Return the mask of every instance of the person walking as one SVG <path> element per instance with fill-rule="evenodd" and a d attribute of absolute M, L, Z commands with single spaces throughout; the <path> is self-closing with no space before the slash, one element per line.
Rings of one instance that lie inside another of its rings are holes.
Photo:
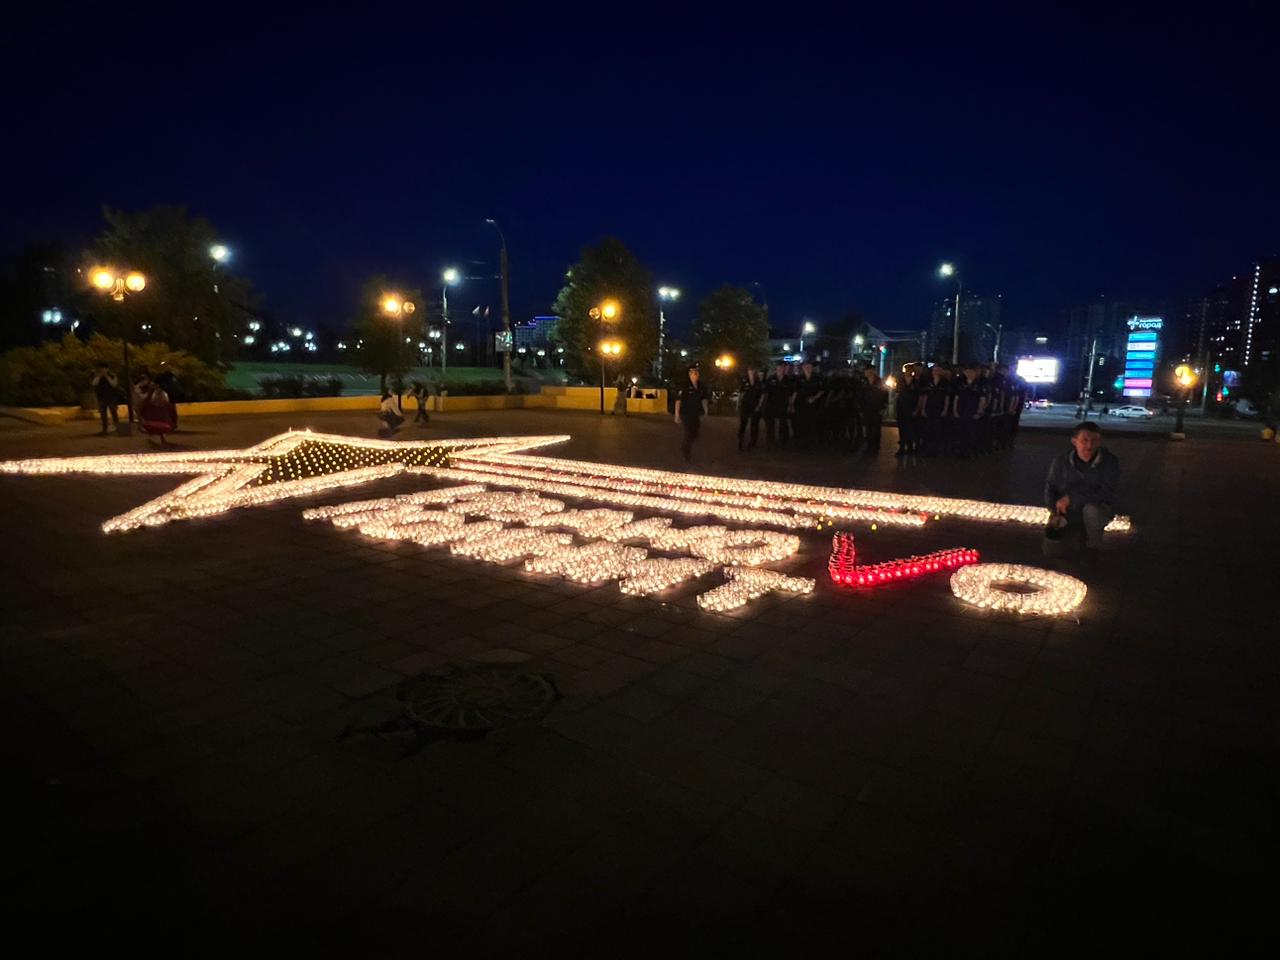
<path fill-rule="evenodd" d="M 675 405 L 674 422 L 683 427 L 683 437 L 681 445 L 681 451 L 685 462 L 691 462 L 693 445 L 699 437 L 701 420 L 708 411 L 708 396 L 706 390 L 700 383 L 700 370 L 695 366 L 688 368 L 688 381 L 678 395 Z"/>
<path fill-rule="evenodd" d="M 390 437 L 396 433 L 404 421 L 399 395 L 384 389 L 380 404 L 379 419 L 385 424 L 379 433 Z"/>
<path fill-rule="evenodd" d="M 749 448 L 754 449 L 758 444 L 760 422 L 766 398 L 763 381 L 755 367 L 748 367 L 745 379 L 740 383 L 739 396 L 739 423 L 737 439 L 737 451 L 744 452 L 744 437 L 750 427 Z"/>
<path fill-rule="evenodd" d="M 1052 513 L 1043 546 L 1046 555 L 1052 557 L 1063 556 L 1073 544 L 1083 540 L 1087 561 L 1096 562 L 1103 543 L 1105 526 L 1115 517 L 1120 475 L 1119 459 L 1102 446 L 1102 431 L 1095 422 L 1085 421 L 1075 427 L 1071 436 L 1071 450 L 1056 457 L 1050 467 L 1044 487 L 1044 504 Z"/>
<path fill-rule="evenodd" d="M 875 370 L 869 367 L 864 371 L 867 387 L 862 394 L 863 403 L 862 416 L 866 437 L 866 454 L 875 456 L 880 450 L 883 415 L 888 399 L 888 393 Z"/>
<path fill-rule="evenodd" d="M 118 428 L 119 424 L 117 406 L 122 397 L 118 381 L 106 365 L 99 365 L 92 383 L 101 421 L 101 435 L 106 435 L 108 431 L 108 415 L 109 413 L 113 428 Z"/>
<path fill-rule="evenodd" d="M 410 395 L 416 400 L 417 410 L 414 423 L 429 423 L 430 418 L 426 412 L 426 408 L 428 400 L 428 391 L 426 385 L 420 381 L 415 381 L 410 393 Z"/>
<path fill-rule="evenodd" d="M 624 376 L 620 373 L 615 382 L 615 396 L 613 406 L 610 415 L 615 415 L 620 412 L 623 416 L 627 416 L 627 396 L 629 384 Z"/>

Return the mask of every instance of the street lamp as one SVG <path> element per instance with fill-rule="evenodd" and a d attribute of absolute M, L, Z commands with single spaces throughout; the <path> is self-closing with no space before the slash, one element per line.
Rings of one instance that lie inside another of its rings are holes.
<path fill-rule="evenodd" d="M 1173 440 L 1185 440 L 1184 425 L 1184 415 L 1189 395 L 1198 378 L 1196 371 L 1190 366 L 1186 364 L 1180 364 L 1174 371 L 1176 381 L 1182 389 L 1181 396 L 1179 401 L 1175 429 L 1171 436 Z"/>
<path fill-rule="evenodd" d="M 494 219 L 486 217 L 486 223 L 493 226 L 498 233 L 501 241 L 500 258 L 500 266 L 502 290 L 502 313 L 505 344 L 507 348 L 503 353 L 503 363 L 505 388 L 508 393 L 513 392 L 513 385 L 510 352 L 512 344 L 512 333 L 510 320 L 509 297 L 509 262 L 508 251 L 504 233 Z"/>
<path fill-rule="evenodd" d="M 90 283 L 101 293 L 110 295 L 113 300 L 122 304 L 128 295 L 141 292 L 146 286 L 146 277 L 139 271 L 130 271 L 122 275 L 104 267 L 97 267 L 90 271 Z M 128 313 L 124 312 L 125 324 L 122 332 L 124 384 L 126 404 L 128 416 L 126 424 L 120 426 L 116 429 L 120 435 L 130 436 L 135 418 L 132 400 L 132 385 L 129 358 L 129 336 Z"/>
<path fill-rule="evenodd" d="M 381 311 L 387 316 L 399 321 L 415 312 L 416 306 L 412 301 L 402 298 L 396 293 L 385 293 L 380 302 Z M 381 378 L 381 390 L 385 392 L 386 388 L 386 377 L 385 372 Z M 295 338 L 302 333 L 299 328 L 295 328 L 290 331 Z M 411 338 L 406 338 L 406 342 L 411 342 Z"/>
<path fill-rule="evenodd" d="M 656 377 L 661 381 L 663 377 L 663 358 L 665 338 L 665 315 L 663 307 L 663 303 L 667 301 L 674 301 L 679 299 L 681 292 L 677 287 L 663 286 L 658 289 L 659 303 L 659 338 Z"/>
<path fill-rule="evenodd" d="M 221 264 L 225 263 L 231 258 L 231 251 L 225 244 L 219 243 L 215 243 L 209 247 L 209 255 L 216 263 Z"/>
<path fill-rule="evenodd" d="M 804 336 L 816 333 L 816 326 L 811 322 L 805 321 L 801 330 L 799 350 L 802 363 L 805 359 L 804 354 Z"/>
<path fill-rule="evenodd" d="M 958 353 L 960 329 L 960 310 L 962 287 L 961 279 L 955 266 L 949 262 L 945 262 L 940 265 L 938 273 L 943 278 L 954 278 L 956 283 L 956 290 L 953 323 L 953 340 L 952 363 L 956 365 L 959 361 Z"/>
<path fill-rule="evenodd" d="M 612 322 L 620 316 L 621 308 L 616 300 L 606 299 L 597 306 L 590 309 L 589 316 L 592 320 L 598 321 L 602 338 L 604 335 L 606 322 Z M 606 341 L 602 339 L 600 347 L 601 353 L 601 376 L 599 396 L 599 408 L 601 415 L 605 413 L 604 400 L 605 378 L 605 350 L 606 344 L 619 347 L 616 353 L 621 353 L 621 344 L 616 341 Z"/>
<path fill-rule="evenodd" d="M 442 379 L 447 373 L 447 359 L 448 355 L 447 328 L 449 322 L 448 315 L 448 287 L 460 283 L 461 275 L 457 269 L 451 267 L 445 269 L 442 273 L 442 329 L 443 333 L 442 350 Z"/>

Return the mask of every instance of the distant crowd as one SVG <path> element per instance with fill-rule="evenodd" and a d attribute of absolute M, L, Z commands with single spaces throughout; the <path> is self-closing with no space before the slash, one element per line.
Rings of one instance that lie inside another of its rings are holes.
<path fill-rule="evenodd" d="M 778 363 L 768 377 L 750 368 L 740 380 L 738 396 L 738 451 L 753 449 L 763 440 L 766 449 L 787 446 L 879 454 L 884 417 L 891 402 L 899 431 L 898 456 L 918 455 L 969 457 L 1010 446 L 1017 435 L 1020 418 L 1031 392 L 1025 382 L 1011 374 L 1006 364 L 908 365 L 898 379 L 883 378 L 871 367 L 839 369 L 824 374 L 807 362 L 797 365 Z M 673 392 L 673 411 L 689 432 L 689 419 L 699 420 L 706 406 L 706 393 L 696 369 L 690 371 L 689 382 Z"/>

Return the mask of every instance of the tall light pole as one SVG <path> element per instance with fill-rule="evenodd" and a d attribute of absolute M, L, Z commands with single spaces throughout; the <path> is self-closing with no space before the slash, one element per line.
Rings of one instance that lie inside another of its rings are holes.
<path fill-rule="evenodd" d="M 127 295 L 141 292 L 146 287 L 146 278 L 141 272 L 133 271 L 120 275 L 106 268 L 98 267 L 90 270 L 90 281 L 99 292 L 110 295 L 113 300 L 121 304 L 124 320 L 122 335 L 124 387 L 128 418 L 126 424 L 117 428 L 118 434 L 127 436 L 132 434 L 132 426 L 135 420 L 132 398 L 132 387 L 129 356 L 129 335 L 131 331 L 128 314 L 122 308 Z"/>
<path fill-rule="evenodd" d="M 674 301 L 679 299 L 681 292 L 677 287 L 661 286 L 658 291 L 659 301 L 659 339 L 657 361 L 657 377 L 660 382 L 663 378 L 663 361 L 665 338 L 665 315 L 663 307 L 663 303 L 667 301 Z"/>
<path fill-rule="evenodd" d="M 230 248 L 224 244 L 219 242 L 211 245 L 207 251 L 213 263 L 215 278 L 213 285 L 213 291 L 215 295 L 219 294 L 219 287 L 216 277 L 218 267 L 227 263 L 232 257 Z M 215 317 L 215 328 L 214 332 L 219 364 L 222 360 L 222 339 L 221 334 L 217 327 L 217 321 Z"/>
<path fill-rule="evenodd" d="M 599 306 L 591 308 L 588 315 L 591 319 L 599 322 L 601 339 L 598 349 L 600 353 L 601 376 L 599 394 L 599 411 L 603 415 L 605 411 L 604 400 L 605 378 L 605 345 L 612 347 L 616 342 L 604 340 L 605 324 L 616 320 L 620 313 L 620 307 L 615 300 L 605 300 Z M 618 344 L 618 350 L 608 350 L 616 355 L 621 353 L 621 346 Z"/>
<path fill-rule="evenodd" d="M 1170 438 L 1174 440 L 1185 440 L 1184 415 L 1188 399 L 1197 379 L 1197 373 L 1192 367 L 1186 364 L 1181 364 L 1175 370 L 1175 379 L 1181 388 L 1181 395 L 1179 400 L 1175 428 Z"/>
<path fill-rule="evenodd" d="M 952 263 L 944 262 L 939 267 L 939 275 L 944 278 L 954 278 L 956 283 L 956 290 L 953 323 L 953 337 L 952 364 L 958 364 L 959 360 L 960 312 L 962 289 L 962 283 L 958 272 Z"/>
<path fill-rule="evenodd" d="M 417 306 L 411 301 L 401 298 L 399 294 L 393 293 L 387 293 L 382 296 L 380 307 L 384 315 L 400 321 L 414 313 Z M 401 340 L 403 327 L 396 332 L 397 354 L 404 349 Z M 381 392 L 387 392 L 386 375 L 385 371 L 381 374 L 380 381 Z"/>
<path fill-rule="evenodd" d="M 494 219 L 487 218 L 486 223 L 492 225 L 498 233 L 501 241 L 500 258 L 500 265 L 502 292 L 502 315 L 506 345 L 508 349 L 503 352 L 503 360 L 504 382 L 507 393 L 513 393 L 513 385 L 511 363 L 512 332 L 510 319 L 509 296 L 509 260 L 507 246 L 503 232 Z"/>
<path fill-rule="evenodd" d="M 801 362 L 803 363 L 805 358 L 804 353 L 804 336 L 816 333 L 816 326 L 811 322 L 807 321 L 803 323 L 800 336 L 800 350 Z"/>
<path fill-rule="evenodd" d="M 1003 325 L 1002 322 L 996 326 L 984 322 L 984 326 L 995 334 L 995 339 L 993 349 L 993 364 L 998 364 L 999 351 Z"/>
<path fill-rule="evenodd" d="M 442 271 L 442 381 L 447 372 L 448 342 L 447 338 L 448 316 L 448 289 L 450 285 L 455 285 L 460 282 L 461 276 L 457 269 L 451 267 Z"/>

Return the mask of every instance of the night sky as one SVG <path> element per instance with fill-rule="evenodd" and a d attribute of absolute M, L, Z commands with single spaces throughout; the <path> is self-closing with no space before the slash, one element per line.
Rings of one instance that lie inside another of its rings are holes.
<path fill-rule="evenodd" d="M 776 18 L 686 12 L 684 7 L 530 5 L 505 15 L 498 4 L 470 5 L 474 13 L 352 5 L 347 12 L 294 17 L 209 3 L 178 13 L 133 14 L 120 5 L 54 5 L 6 24 L 0 67 L 8 114 L 0 253 L 6 259 L 30 240 L 86 237 L 101 228 L 100 207 L 182 203 L 216 223 L 273 312 L 289 321 L 342 323 L 364 278 L 379 271 L 427 288 L 450 263 L 479 278 L 496 274 L 496 237 L 483 218 L 497 218 L 511 245 L 513 317 L 546 311 L 579 247 L 609 233 L 620 237 L 666 282 L 687 291 L 673 318 L 686 321 L 697 298 L 723 282 L 763 284 L 776 328 L 859 310 L 882 328 L 921 328 L 943 287 L 933 274 L 940 259 L 953 259 L 974 291 L 1004 294 L 1007 325 L 1054 324 L 1058 308 L 1099 295 L 1193 295 L 1280 248 L 1275 54 L 1278 20 L 1256 7 L 1208 7 L 1218 19 L 1171 19 L 1173 4 L 1148 14 L 1051 9 L 984 15 L 971 5 L 865 18 L 775 4 Z M 477 278 L 450 297 L 461 308 L 500 302 L 496 281 Z"/>

